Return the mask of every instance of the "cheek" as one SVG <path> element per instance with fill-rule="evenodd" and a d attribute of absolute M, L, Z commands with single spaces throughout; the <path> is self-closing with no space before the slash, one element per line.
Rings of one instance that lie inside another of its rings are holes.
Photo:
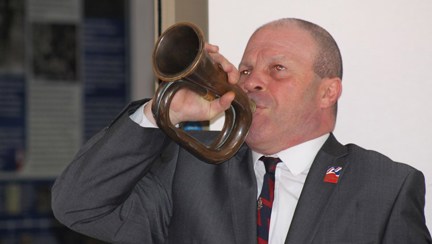
<path fill-rule="evenodd" d="M 274 129 L 280 130 L 284 130 L 290 127 L 301 126 L 307 116 L 309 110 L 311 105 L 310 100 L 306 98 L 306 94 L 299 92 L 294 92 L 293 88 L 292 92 L 285 90 L 287 92 L 280 92 L 277 94 L 275 106 L 271 114 L 272 123 L 276 128 Z"/>

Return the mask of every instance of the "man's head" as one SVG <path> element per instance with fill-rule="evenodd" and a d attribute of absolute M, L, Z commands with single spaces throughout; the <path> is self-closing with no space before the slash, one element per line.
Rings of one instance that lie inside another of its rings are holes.
<path fill-rule="evenodd" d="M 335 125 L 337 101 L 341 93 L 342 65 L 341 56 L 337 45 L 329 33 L 317 25 L 298 19 L 281 19 L 267 24 L 257 29 L 250 39 L 244 53 L 239 69 L 241 74 L 239 84 L 257 104 L 257 109 L 254 115 L 253 123 L 246 141 L 252 149 L 265 154 L 271 154 L 317 137 L 333 130 Z"/>

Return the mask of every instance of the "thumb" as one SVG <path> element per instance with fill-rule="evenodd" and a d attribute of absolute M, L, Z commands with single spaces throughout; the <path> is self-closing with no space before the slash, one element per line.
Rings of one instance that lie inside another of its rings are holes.
<path fill-rule="evenodd" d="M 231 91 L 226 93 L 221 97 L 220 96 L 219 103 L 220 107 L 224 110 L 223 111 L 227 110 L 231 105 L 231 104 L 235 97 L 235 93 Z"/>
<path fill-rule="evenodd" d="M 211 119 L 222 113 L 230 107 L 232 102 L 233 101 L 235 97 L 235 93 L 231 91 L 224 94 L 224 95 L 217 99 L 212 101 L 210 104 L 210 107 L 208 117 Z"/>

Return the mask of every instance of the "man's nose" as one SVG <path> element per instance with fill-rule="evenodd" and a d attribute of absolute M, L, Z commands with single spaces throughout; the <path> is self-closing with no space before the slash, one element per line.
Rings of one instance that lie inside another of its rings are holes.
<path fill-rule="evenodd" d="M 252 92 L 261 91 L 265 89 L 265 84 L 264 77 L 258 73 L 256 72 L 252 72 L 252 73 L 248 75 L 249 76 L 243 78 L 243 82 L 241 78 L 240 80 L 241 81 L 240 83 L 242 88 L 247 92 Z"/>

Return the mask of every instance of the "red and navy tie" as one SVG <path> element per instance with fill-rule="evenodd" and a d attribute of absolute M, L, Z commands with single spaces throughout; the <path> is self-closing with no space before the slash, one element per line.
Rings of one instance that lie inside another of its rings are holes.
<path fill-rule="evenodd" d="M 267 244 L 268 242 L 271 212 L 274 198 L 275 175 L 276 165 L 282 161 L 278 158 L 270 157 L 266 157 L 264 156 L 259 159 L 264 162 L 266 172 L 264 176 L 263 184 L 262 189 L 260 195 L 258 199 L 257 208 L 257 232 L 258 244 Z"/>

